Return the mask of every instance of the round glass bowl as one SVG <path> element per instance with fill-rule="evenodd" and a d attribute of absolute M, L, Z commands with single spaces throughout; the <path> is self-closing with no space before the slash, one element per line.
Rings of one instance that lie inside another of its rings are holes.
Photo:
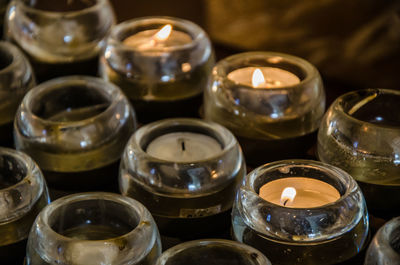
<path fill-rule="evenodd" d="M 105 39 L 115 22 L 114 12 L 108 0 L 81 0 L 75 1 L 63 0 L 59 1 L 47 0 L 34 1 L 24 0 L 13 0 L 9 5 L 6 17 L 6 29 L 7 37 L 17 43 L 29 56 L 39 82 L 45 81 L 55 77 L 77 74 L 90 75 L 96 75 L 98 67 L 98 54 L 104 45 Z"/>
<path fill-rule="evenodd" d="M 209 85 L 214 58 L 210 40 L 204 31 L 198 25 L 186 20 L 169 17 L 145 17 L 126 21 L 114 27 L 107 42 L 107 46 L 102 55 L 100 68 L 102 77 L 114 83 L 120 87 L 131 101 L 138 114 L 139 122 L 144 123 L 170 117 L 199 117 L 199 108 L 202 102 L 203 90 Z"/>
<path fill-rule="evenodd" d="M 120 189 L 122 194 L 137 199 L 147 207 L 154 217 L 162 235 L 187 240 L 229 234 L 230 220 L 230 212 L 234 199 L 236 191 L 246 172 L 244 159 L 240 148 L 234 136 L 225 128 L 217 124 L 197 119 L 166 119 L 143 126 L 135 132 L 129 141 L 122 157 L 120 173 Z"/>
<path fill-rule="evenodd" d="M 59 199 L 44 208 L 38 216 L 29 235 L 27 251 L 27 265 L 59 264 L 92 265 L 106 264 L 121 265 L 129 264 L 152 265 L 161 253 L 161 245 L 158 230 L 151 215 L 143 205 L 133 199 L 110 193 L 81 193 L 67 196 Z"/>
<path fill-rule="evenodd" d="M 206 89 L 204 101 L 205 118 L 224 125 L 233 132 L 242 146 L 247 162 L 253 165 L 258 165 L 278 159 L 305 157 L 308 149 L 315 143 L 317 130 L 325 108 L 325 94 L 321 78 L 316 68 L 308 62 L 300 58 L 290 55 L 272 52 L 249 52 L 231 56 L 219 61 L 213 69 L 212 84 Z"/>
<path fill-rule="evenodd" d="M 308 160 L 285 160 L 267 164 L 256 169 L 246 176 L 245 180 L 238 193 L 232 215 L 233 234 L 235 239 L 258 249 L 268 257 L 273 264 L 336 264 L 354 258 L 364 247 L 368 234 L 368 214 L 364 199 L 360 189 L 350 175 L 340 169 L 320 162 Z M 296 189 L 294 198 L 288 201 L 288 196 L 285 192 L 286 188 Z M 336 192 L 338 197 L 330 196 Z M 277 201 L 273 199 L 277 196 Z"/>
<path fill-rule="evenodd" d="M 331 105 L 326 114 L 321 125 L 318 136 L 318 156 L 321 161 L 340 167 L 357 180 L 364 194 L 370 214 L 386 218 L 400 215 L 400 199 L 399 195 L 400 187 L 400 91 L 377 89 L 367 89 L 347 93 L 341 96 Z"/>
<path fill-rule="evenodd" d="M 364 265 L 400 265 L 400 216 L 391 220 L 378 230 L 373 239 L 367 251 L 366 257 Z"/>
<path fill-rule="evenodd" d="M 13 146 L 13 139 L 12 135 L 13 129 L 13 123 L 16 111 L 26 92 L 35 85 L 35 79 L 30 65 L 28 61 L 21 51 L 11 43 L 0 41 L 0 121 L 0 145 L 9 147 Z"/>
<path fill-rule="evenodd" d="M 249 246 L 233 241 L 218 239 L 205 239 L 201 240 L 198 240 L 186 242 L 169 249 L 162 254 L 158 259 L 156 265 L 202 265 L 206 264 L 211 265 L 271 265 L 268 259 L 259 251 Z"/>
<path fill-rule="evenodd" d="M 118 183 L 117 178 L 120 158 L 126 143 L 136 127 L 135 114 L 124 94 L 116 86 L 98 78 L 81 76 L 70 76 L 55 79 L 41 84 L 27 93 L 17 113 L 15 123 L 15 139 L 17 149 L 28 153 L 38 164 L 42 170 L 51 190 L 78 191 L 117 190 Z"/>
<path fill-rule="evenodd" d="M 25 154 L 11 149 L 0 147 L 0 242 L 0 258 L 1 264 L 22 264 L 25 256 L 26 246 L 29 231 L 37 215 L 45 205 L 49 203 L 49 198 L 47 188 L 42 174 L 37 166 L 31 158 Z"/>

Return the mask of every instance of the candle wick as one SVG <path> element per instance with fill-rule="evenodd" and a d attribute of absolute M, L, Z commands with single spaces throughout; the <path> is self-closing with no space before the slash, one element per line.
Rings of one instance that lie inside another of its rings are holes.
<path fill-rule="evenodd" d="M 185 151 L 185 144 L 183 140 L 181 143 L 182 151 Z"/>
<path fill-rule="evenodd" d="M 285 207 L 286 205 L 289 200 L 290 199 L 286 199 L 283 204 Z"/>

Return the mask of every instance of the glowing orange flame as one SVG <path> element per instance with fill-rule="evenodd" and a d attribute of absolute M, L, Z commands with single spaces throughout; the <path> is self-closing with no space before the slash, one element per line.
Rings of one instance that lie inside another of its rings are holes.
<path fill-rule="evenodd" d="M 281 196 L 281 200 L 280 201 L 282 205 L 287 206 L 288 203 L 292 203 L 294 200 L 296 196 L 296 189 L 292 187 L 288 187 L 284 189 Z"/>
<path fill-rule="evenodd" d="M 256 68 L 253 73 L 252 76 L 252 85 L 255 89 L 256 88 L 265 83 L 265 79 L 263 74 L 261 70 L 258 68 Z"/>

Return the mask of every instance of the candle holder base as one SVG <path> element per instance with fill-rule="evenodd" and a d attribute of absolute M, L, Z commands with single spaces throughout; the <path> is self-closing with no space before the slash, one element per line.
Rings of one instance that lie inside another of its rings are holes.
<path fill-rule="evenodd" d="M 164 236 L 179 239 L 175 242 L 192 240 L 204 238 L 221 238 L 230 239 L 230 226 L 231 210 L 229 210 L 224 212 L 214 215 L 198 218 L 172 218 L 164 217 L 153 215 L 159 229 L 161 235 Z"/>
<path fill-rule="evenodd" d="M 358 183 L 363 193 L 367 203 L 369 213 L 374 216 L 382 218 L 388 220 L 392 218 L 400 215 L 400 207 L 399 209 L 400 201 L 399 195 L 400 191 L 400 185 L 384 185 L 369 183 L 358 181 Z"/>
<path fill-rule="evenodd" d="M 287 244 L 267 239 L 253 230 L 247 227 L 244 230 L 242 236 L 238 241 L 242 242 L 259 250 L 270 259 L 273 264 L 281 265 L 286 264 L 324 264 L 349 265 L 362 264 L 365 250 L 368 245 L 369 241 L 358 236 L 363 234 L 364 225 L 361 220 L 358 225 L 340 237 L 321 244 L 302 244 L 304 245 Z M 361 248 L 358 247 L 360 242 L 365 241 Z M 368 233 L 368 238 L 370 238 Z"/>
<path fill-rule="evenodd" d="M 13 133 L 13 122 L 8 122 L 10 123 L 7 123 L 0 125 L 0 146 L 7 147 L 12 147 L 14 146 Z"/>
<path fill-rule="evenodd" d="M 67 63 L 50 63 L 39 61 L 35 59 L 30 56 L 28 56 L 34 70 L 37 82 L 40 83 L 57 77 L 74 75 L 97 76 L 98 72 L 99 57 L 97 56 L 84 60 L 73 62 Z"/>
<path fill-rule="evenodd" d="M 199 110 L 202 104 L 203 94 L 201 94 L 188 98 L 176 100 L 164 101 L 157 101 L 135 100 L 131 99 L 130 101 L 134 108 L 139 122 L 144 124 L 159 120 L 161 119 L 179 117 L 188 117 L 199 118 Z"/>
<path fill-rule="evenodd" d="M 309 159 L 312 157 L 307 153 L 316 142 L 317 136 L 317 131 L 301 136 L 290 138 L 271 140 L 257 139 L 244 137 L 240 136 L 236 136 L 241 146 L 246 159 L 247 164 L 256 167 L 269 162 L 287 159 L 301 158 L 302 159 Z"/>
<path fill-rule="evenodd" d="M 9 245 L 1 246 L 0 247 L 0 258 L 1 264 L 12 264 L 19 265 L 24 264 L 24 260 L 26 252 L 26 249 L 27 239 L 25 239 L 18 242 Z"/>
<path fill-rule="evenodd" d="M 77 192 L 92 191 L 105 191 L 118 193 L 118 180 L 119 160 L 106 166 L 87 171 L 75 172 L 59 172 L 49 171 L 43 170 L 43 174 L 49 186 L 51 194 L 56 196 L 56 197 Z"/>

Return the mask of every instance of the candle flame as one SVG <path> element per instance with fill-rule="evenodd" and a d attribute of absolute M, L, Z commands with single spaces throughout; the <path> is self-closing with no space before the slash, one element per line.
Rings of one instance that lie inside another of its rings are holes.
<path fill-rule="evenodd" d="M 282 205 L 287 206 L 288 203 L 292 203 L 296 195 L 296 189 L 292 187 L 286 187 L 283 191 L 281 196 L 281 200 L 280 200 Z"/>
<path fill-rule="evenodd" d="M 252 86 L 255 88 L 259 87 L 260 85 L 265 83 L 265 79 L 263 74 L 261 70 L 258 68 L 257 68 L 253 71 L 252 78 Z"/>
<path fill-rule="evenodd" d="M 172 26 L 169 24 L 168 24 L 163 27 L 154 35 L 154 39 L 157 41 L 165 41 L 170 35 L 172 31 Z"/>

